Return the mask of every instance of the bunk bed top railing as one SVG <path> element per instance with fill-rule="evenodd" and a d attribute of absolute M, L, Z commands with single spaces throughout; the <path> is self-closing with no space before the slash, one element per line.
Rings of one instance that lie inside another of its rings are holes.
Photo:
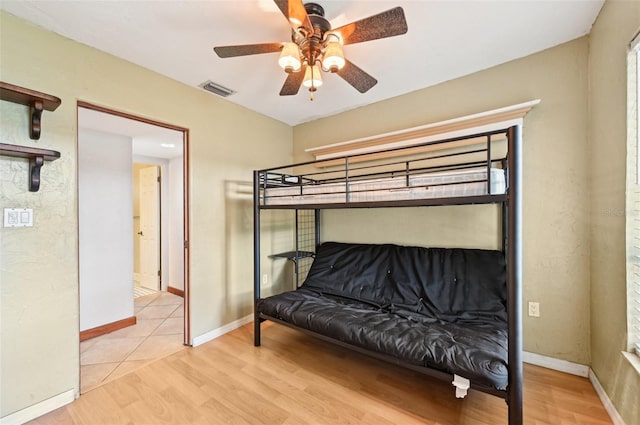
<path fill-rule="evenodd" d="M 348 207 L 358 203 L 367 203 L 377 200 L 364 195 L 380 194 L 384 198 L 379 201 L 399 201 L 408 199 L 389 199 L 383 192 L 410 188 L 414 192 L 423 189 L 421 193 L 413 193 L 408 197 L 412 200 L 422 198 L 452 198 L 485 195 L 490 198 L 479 201 L 483 203 L 504 202 L 501 196 L 506 192 L 504 170 L 502 176 L 493 176 L 494 167 L 504 169 L 506 162 L 506 150 L 492 148 L 492 144 L 506 141 L 506 128 L 444 139 L 424 143 L 365 152 L 324 160 L 309 161 L 266 169 L 257 170 L 260 207 L 272 207 L 292 208 L 301 204 L 328 205 Z M 472 172 L 478 170 L 484 172 L 484 176 L 474 175 L 463 181 L 432 181 L 427 179 L 446 172 Z M 448 186 L 463 187 L 460 193 L 454 192 L 436 197 L 434 189 Z M 484 192 L 473 191 L 467 194 L 467 184 L 482 183 Z M 455 142 L 477 140 L 479 142 L 460 146 Z M 416 149 L 431 147 L 428 152 L 416 153 Z M 375 187 L 376 182 L 385 182 L 391 186 Z M 493 183 L 497 183 L 498 191 L 492 188 Z M 386 154 L 393 154 L 386 158 L 379 158 Z M 320 199 L 324 195 L 329 195 L 328 199 Z M 453 203 L 464 203 L 452 199 Z M 416 204 L 412 201 L 408 206 Z"/>
<path fill-rule="evenodd" d="M 418 144 L 414 144 L 371 151 L 341 156 L 329 159 L 322 159 L 303 162 L 256 170 L 261 173 L 311 165 L 323 166 L 319 164 L 327 163 L 328 164 L 338 160 L 345 161 L 349 159 L 364 157 L 365 158 L 373 154 L 398 152 L 400 151 L 424 147 L 441 145 L 466 140 L 477 139 L 483 137 L 488 137 L 500 135 L 504 135 L 508 129 L 507 127 L 501 129 L 466 135 L 441 139 Z M 501 138 L 503 141 L 505 138 Z"/>

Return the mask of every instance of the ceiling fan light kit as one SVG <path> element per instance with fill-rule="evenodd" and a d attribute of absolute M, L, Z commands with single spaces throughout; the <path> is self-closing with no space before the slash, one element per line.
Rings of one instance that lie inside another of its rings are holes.
<path fill-rule="evenodd" d="M 344 56 L 341 44 L 338 42 L 327 42 L 325 50 L 323 56 L 322 64 L 324 69 L 330 72 L 334 73 L 338 71 L 344 67 L 346 62 Z"/>
<path fill-rule="evenodd" d="M 313 94 L 322 84 L 321 71 L 335 73 L 363 94 L 377 84 L 377 80 L 345 58 L 342 46 L 367 41 L 404 34 L 408 29 L 403 9 L 398 7 L 334 29 L 324 15 L 324 9 L 316 3 L 303 4 L 301 0 L 273 0 L 290 23 L 292 30 L 291 42 L 214 47 L 214 50 L 219 57 L 224 58 L 266 53 L 281 52 L 277 63 L 288 75 L 280 92 L 281 96 L 296 95 L 301 85 L 308 88 L 313 101 Z"/>
<path fill-rule="evenodd" d="M 283 70 L 288 73 L 300 71 L 302 64 L 300 58 L 300 54 L 299 50 L 298 45 L 292 42 L 284 43 L 278 62 L 280 66 Z"/>
<path fill-rule="evenodd" d="M 302 83 L 304 87 L 308 88 L 311 93 L 315 92 L 318 87 L 322 86 L 323 82 L 319 67 L 316 65 L 311 66 L 307 66 L 305 72 L 304 78 Z"/>

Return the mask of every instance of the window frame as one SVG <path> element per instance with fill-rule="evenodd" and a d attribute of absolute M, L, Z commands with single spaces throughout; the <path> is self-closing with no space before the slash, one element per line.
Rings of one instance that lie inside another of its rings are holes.
<path fill-rule="evenodd" d="M 627 303 L 627 350 L 640 356 L 640 106 L 640 34 L 636 36 L 630 44 L 627 63 L 628 89 L 627 104 L 627 167 L 626 190 L 626 223 Z"/>

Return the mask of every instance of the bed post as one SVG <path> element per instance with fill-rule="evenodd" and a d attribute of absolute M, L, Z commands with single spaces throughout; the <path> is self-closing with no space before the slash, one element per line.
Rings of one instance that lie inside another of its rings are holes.
<path fill-rule="evenodd" d="M 508 383 L 508 411 L 509 425 L 521 425 L 523 421 L 523 396 L 522 335 L 522 198 L 522 132 L 520 124 L 509 128 L 507 132 L 508 140 L 508 214 L 507 231 L 508 235 L 507 254 L 507 279 L 508 297 L 507 301 L 508 313 L 508 367 L 509 372 Z"/>
<path fill-rule="evenodd" d="M 314 212 L 315 237 L 315 250 L 313 251 L 317 252 L 317 248 L 319 247 L 320 243 L 320 209 L 315 209 Z"/>
<path fill-rule="evenodd" d="M 253 202 L 254 230 L 254 346 L 260 346 L 261 341 L 261 337 L 260 333 L 261 329 L 261 322 L 257 310 L 257 305 L 260 298 L 260 276 L 261 272 L 260 261 L 261 254 L 260 253 L 260 175 L 259 171 L 254 171 L 253 176 Z"/>
<path fill-rule="evenodd" d="M 507 252 L 508 240 L 508 217 L 509 205 L 508 200 L 503 202 L 502 201 L 500 208 L 501 208 L 502 230 L 501 228 L 502 246 L 502 251 L 506 257 Z M 502 169 L 506 170 L 505 171 L 505 181 L 508 185 L 508 171 L 508 162 L 506 156 L 501 162 Z"/>
<path fill-rule="evenodd" d="M 504 201 L 500 206 L 501 210 L 502 226 L 502 231 L 501 235 L 502 239 L 502 252 L 507 256 L 507 249 L 509 241 L 508 240 L 508 210 L 509 212 L 508 202 Z"/>

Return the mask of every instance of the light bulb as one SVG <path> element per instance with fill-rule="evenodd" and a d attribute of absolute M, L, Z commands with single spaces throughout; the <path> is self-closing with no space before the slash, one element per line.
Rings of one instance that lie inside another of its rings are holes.
<path fill-rule="evenodd" d="M 285 43 L 281 52 L 278 62 L 280 66 L 283 70 L 288 73 L 295 72 L 299 71 L 301 66 L 300 55 L 298 46 L 294 42 Z"/>
<path fill-rule="evenodd" d="M 322 63 L 324 69 L 327 70 L 327 69 L 331 72 L 336 72 L 343 68 L 345 64 L 345 61 L 343 53 L 342 48 L 339 42 L 329 42 L 325 50 Z"/>
<path fill-rule="evenodd" d="M 304 86 L 310 89 L 310 91 L 314 91 L 323 84 L 321 75 L 319 67 L 316 65 L 311 66 L 307 66 L 303 82 Z"/>

